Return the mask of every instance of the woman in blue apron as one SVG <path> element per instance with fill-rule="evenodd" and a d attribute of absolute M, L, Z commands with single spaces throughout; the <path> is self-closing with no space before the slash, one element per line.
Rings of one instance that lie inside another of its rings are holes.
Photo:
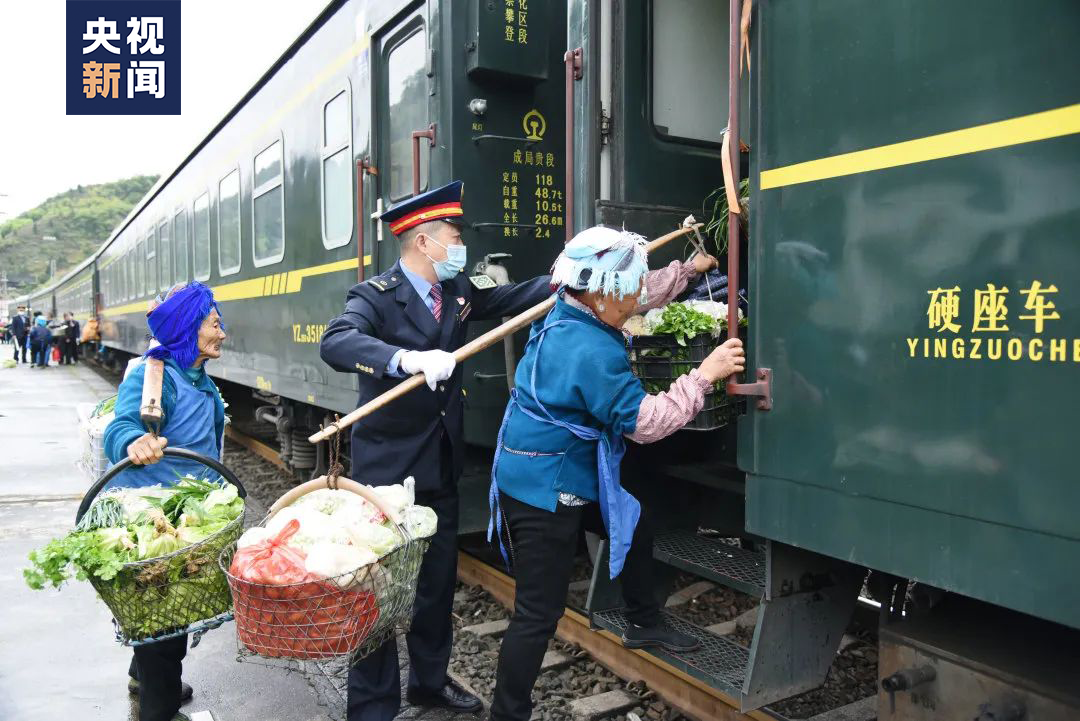
<path fill-rule="evenodd" d="M 516 384 L 500 430 L 492 474 L 490 539 L 496 536 L 504 556 L 512 560 L 516 583 L 514 614 L 502 643 L 491 715 L 493 721 L 528 721 L 532 710 L 531 694 L 545 651 L 563 611 L 580 531 L 584 529 L 606 533 L 609 540 L 611 578 L 619 576 L 629 621 L 622 643 L 631 648 L 658 646 L 681 651 L 693 650 L 696 640 L 663 624 L 652 578 L 652 532 L 641 518 L 640 503 L 620 486 L 619 471 L 625 437 L 640 443 L 654 442 L 676 431 L 696 415 L 713 383 L 743 369 L 743 350 L 737 337 L 716 348 L 698 368 L 674 382 L 667 392 L 649 396 L 631 370 L 621 325 L 632 315 L 676 297 L 693 273 L 706 271 L 717 262 L 708 256 L 649 273 L 643 237 L 630 233 L 596 226 L 580 233 L 567 244 L 552 269 L 552 285 L 558 288 L 557 303 L 545 319 L 535 322 L 515 377 Z"/>
<path fill-rule="evenodd" d="M 147 313 L 147 323 L 156 344 L 145 355 L 162 360 L 165 368 L 161 397 L 164 419 L 156 434 L 145 427 L 140 416 L 145 364 L 136 365 L 119 387 L 114 418 L 105 431 L 105 452 L 112 463 L 127 457 L 139 466 L 120 473 L 108 486 L 112 487 L 138 487 L 174 483 L 178 477 L 190 473 L 199 477 L 210 471 L 203 465 L 175 457 L 163 461 L 163 449 L 167 446 L 187 449 L 220 461 L 224 427 L 224 405 L 218 389 L 205 370 L 205 361 L 219 358 L 226 336 L 212 290 L 198 282 L 174 286 L 163 300 Z M 185 721 L 189 718 L 178 711 L 182 702 L 192 696 L 192 688 L 181 681 L 182 660 L 187 650 L 187 635 L 135 647 L 130 670 L 129 692 L 139 695 L 139 721 Z"/>

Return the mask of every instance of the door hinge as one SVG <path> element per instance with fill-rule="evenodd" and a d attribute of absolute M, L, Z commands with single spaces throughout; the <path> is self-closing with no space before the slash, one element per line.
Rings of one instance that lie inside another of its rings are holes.
<path fill-rule="evenodd" d="M 599 119 L 599 132 L 601 145 L 609 145 L 612 132 L 612 125 L 613 121 L 611 116 L 605 108 L 601 107 Z"/>

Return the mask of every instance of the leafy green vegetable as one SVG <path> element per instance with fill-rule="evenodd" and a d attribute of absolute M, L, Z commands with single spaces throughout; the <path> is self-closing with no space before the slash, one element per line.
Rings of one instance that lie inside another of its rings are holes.
<path fill-rule="evenodd" d="M 79 530 L 91 530 L 101 528 L 115 527 L 124 525 L 127 519 L 125 509 L 119 498 L 115 495 L 108 495 L 101 498 L 91 506 L 79 521 L 76 527 Z"/>
<path fill-rule="evenodd" d="M 674 335 L 677 343 L 681 346 L 686 346 L 687 340 L 703 333 L 713 333 L 716 329 L 716 322 L 711 316 L 696 310 L 682 303 L 670 303 L 663 311 L 660 322 L 653 328 L 653 333 L 657 335 Z"/>
<path fill-rule="evenodd" d="M 169 488 L 170 492 L 166 497 L 157 499 L 153 498 L 148 499 L 153 506 L 161 509 L 169 523 L 176 525 L 180 523 L 180 518 L 188 501 L 193 500 L 200 502 L 204 502 L 212 492 L 222 489 L 222 484 L 195 478 L 190 475 L 179 479 L 175 485 Z"/>
<path fill-rule="evenodd" d="M 24 578 L 30 589 L 41 590 L 48 584 L 58 589 L 69 577 L 69 569 L 74 567 L 76 580 L 86 580 L 91 574 L 105 581 L 113 580 L 126 562 L 134 560 L 131 551 L 123 548 L 119 549 L 107 539 L 104 545 L 98 531 L 72 532 L 64 538 L 51 540 L 44 548 L 30 553 L 31 567 L 23 570 Z"/>
<path fill-rule="evenodd" d="M 114 395 L 98 403 L 97 405 L 91 413 L 91 417 L 100 417 L 113 413 L 118 396 Z"/>
<path fill-rule="evenodd" d="M 727 252 L 728 234 L 729 205 L 726 190 L 722 186 L 708 195 L 703 203 L 703 209 L 710 213 L 710 219 L 704 230 L 705 234 L 712 238 L 716 247 L 718 256 Z M 749 212 L 749 179 L 743 179 L 739 184 L 739 204 L 742 208 L 741 219 L 742 227 L 746 227 L 747 219 Z M 711 202 L 711 212 L 708 210 Z"/>

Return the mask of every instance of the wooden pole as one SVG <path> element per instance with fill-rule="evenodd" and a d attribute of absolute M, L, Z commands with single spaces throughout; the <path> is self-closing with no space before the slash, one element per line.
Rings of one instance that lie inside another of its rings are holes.
<path fill-rule="evenodd" d="M 513 317 L 499 326 L 481 335 L 455 351 L 453 355 L 457 363 L 462 363 L 466 359 L 495 344 L 547 314 L 555 304 L 555 294 L 545 301 Z M 363 405 L 339 420 L 322 429 L 309 437 L 309 442 L 317 443 L 330 437 L 368 415 L 426 383 L 424 374 L 420 373 L 409 377 L 399 384 Z M 701 227 L 701 222 L 677 230 L 662 236 L 648 243 L 646 251 L 651 252 L 672 240 Z"/>

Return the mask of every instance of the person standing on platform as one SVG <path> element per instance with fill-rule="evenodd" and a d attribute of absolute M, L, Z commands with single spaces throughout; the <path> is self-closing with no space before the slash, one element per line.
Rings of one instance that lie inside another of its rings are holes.
<path fill-rule="evenodd" d="M 75 361 L 75 351 L 78 340 L 78 324 L 74 321 L 70 312 L 65 312 L 63 318 L 63 323 L 60 328 L 62 332 L 60 336 L 61 364 L 73 364 Z"/>
<path fill-rule="evenodd" d="M 166 446 L 187 449 L 220 462 L 224 431 L 224 403 L 214 382 L 205 371 L 206 361 L 220 358 L 222 344 L 227 336 L 211 289 L 196 281 L 177 285 L 158 298 L 147 316 L 147 324 L 156 343 L 144 355 L 164 361 L 164 372 L 160 399 L 165 418 L 158 434 L 148 432 L 140 415 L 146 363 L 137 363 L 119 386 L 113 419 L 105 429 L 104 444 L 107 457 L 114 464 L 126 458 L 137 464 L 117 475 L 106 487 L 138 487 L 175 483 L 175 478 L 188 473 L 200 477 L 207 468 L 194 461 L 163 456 Z M 180 704 L 194 695 L 191 687 L 181 681 L 182 662 L 187 652 L 187 635 L 135 646 L 129 672 L 128 692 L 139 697 L 139 721 L 190 721 L 188 716 L 179 712 Z"/>
<path fill-rule="evenodd" d="M 34 366 L 43 368 L 48 367 L 48 359 L 51 347 L 53 337 L 48 327 L 47 321 L 45 317 L 39 315 L 36 319 L 35 324 L 29 334 L 29 338 L 31 350 L 32 362 Z"/>
<path fill-rule="evenodd" d="M 393 485 L 412 475 L 416 483 L 416 502 L 434 508 L 439 524 L 420 571 L 411 629 L 406 636 L 410 661 L 407 697 L 410 704 L 441 707 L 462 713 L 482 710 L 481 701 L 450 680 L 447 673 L 452 641 L 451 615 L 457 563 L 458 482 L 464 463 L 462 373 L 451 352 L 465 343 L 468 322 L 512 316 L 546 299 L 551 293 L 547 276 L 521 283 L 497 286 L 486 276 L 465 276 L 466 248 L 462 239 L 462 184 L 459 180 L 398 204 L 381 216 L 400 243 L 400 261 L 385 272 L 353 287 L 347 294 L 344 313 L 330 323 L 321 340 L 321 358 L 335 370 L 359 374 L 359 406 L 396 385 L 403 376 L 424 372 L 429 388 L 413 392 L 356 423 L 352 429 L 352 476 L 371 485 Z M 401 688 L 396 640 L 392 640 L 349 670 L 348 721 L 391 721 L 401 708 Z"/>
<path fill-rule="evenodd" d="M 79 361 L 81 352 L 80 348 L 81 330 L 81 324 L 75 319 L 74 314 L 69 312 L 69 316 L 73 331 L 71 335 L 72 342 L 71 346 L 72 350 L 72 362 Z"/>
<path fill-rule="evenodd" d="M 26 364 L 27 340 L 30 329 L 25 305 L 19 305 L 16 314 L 11 320 L 10 329 L 15 341 L 14 360 L 19 361 L 21 352 L 21 362 Z"/>

